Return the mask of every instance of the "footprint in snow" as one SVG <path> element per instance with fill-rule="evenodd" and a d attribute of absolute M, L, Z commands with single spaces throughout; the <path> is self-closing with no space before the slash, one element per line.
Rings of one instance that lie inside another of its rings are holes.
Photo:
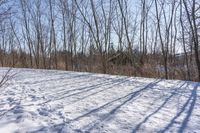
<path fill-rule="evenodd" d="M 13 102 L 14 100 L 14 99 L 10 97 L 6 99 L 8 100 L 6 101 Z"/>
<path fill-rule="evenodd" d="M 23 113 L 24 111 L 22 106 L 17 105 L 13 110 L 13 112 L 14 114 Z"/>
<path fill-rule="evenodd" d="M 50 112 L 52 112 L 52 110 L 48 107 L 42 107 L 38 109 L 37 108 L 38 113 L 43 116 L 49 116 Z"/>
<path fill-rule="evenodd" d="M 30 91 L 35 92 L 36 92 L 35 89 L 30 89 Z"/>
<path fill-rule="evenodd" d="M 91 133 L 88 131 L 83 131 L 79 129 L 75 129 L 75 131 L 74 129 L 75 133 Z"/>
<path fill-rule="evenodd" d="M 28 95 L 31 99 L 31 101 L 36 101 L 40 99 L 34 95 Z"/>

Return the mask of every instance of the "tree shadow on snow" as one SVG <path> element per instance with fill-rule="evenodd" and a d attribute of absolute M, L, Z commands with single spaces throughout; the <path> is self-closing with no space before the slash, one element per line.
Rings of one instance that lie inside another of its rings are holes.
<path fill-rule="evenodd" d="M 33 133 L 35 133 L 49 131 L 55 131 L 64 133 L 68 131 L 67 130 L 66 125 L 68 125 L 73 122 L 75 122 L 81 119 L 82 118 L 92 115 L 94 115 L 100 111 L 113 105 L 116 103 L 117 103 L 117 106 L 115 106 L 105 115 L 104 115 L 101 117 L 96 121 L 91 124 L 91 123 L 84 127 L 83 129 L 87 131 L 85 132 L 89 132 L 103 122 L 113 118 L 115 114 L 121 107 L 134 100 L 135 97 L 136 99 L 138 95 L 139 96 L 144 92 L 148 90 L 152 89 L 161 81 L 163 80 L 159 79 L 157 80 L 155 80 L 155 81 L 148 84 L 144 87 L 142 87 L 143 85 L 139 86 L 143 88 L 136 90 L 124 96 L 111 101 L 103 105 L 91 110 L 88 112 L 71 120 L 65 122 L 61 124 L 57 125 L 56 124 L 52 126 L 47 127 L 43 127 L 35 131 L 30 132 Z M 94 89 L 102 84 L 101 85 L 117 83 L 116 85 L 118 85 L 122 83 L 127 81 L 126 77 L 124 80 L 119 79 L 108 83 L 103 84 L 101 83 L 89 87 L 89 91 L 90 89 Z M 83 89 L 85 89 L 86 88 L 82 88 L 84 91 L 80 92 L 77 93 L 85 93 L 83 92 L 88 91 L 88 86 L 86 90 Z M 95 94 L 100 92 L 104 90 L 102 88 L 99 92 L 95 92 L 89 95 L 95 95 Z M 76 128 L 75 132 L 82 132 L 81 130 L 77 129 Z M 118 104 L 118 101 L 119 102 L 121 103 Z M 109 88 L 108 86 L 107 90 Z M 73 95 L 75 95 L 74 93 Z M 85 98 L 84 96 L 83 98 Z"/>
<path fill-rule="evenodd" d="M 186 116 L 185 117 L 181 123 L 180 125 L 181 125 L 179 129 L 178 128 L 178 133 L 183 133 L 186 128 L 187 128 L 188 124 L 188 123 L 190 120 L 191 114 L 192 116 L 193 109 L 194 109 L 197 97 L 197 89 L 200 85 L 197 83 L 196 83 L 191 91 L 191 93 L 189 97 L 185 103 L 184 104 L 180 111 L 175 115 L 167 125 L 168 126 L 166 126 L 160 131 L 159 132 L 159 133 L 163 133 L 168 131 L 173 125 L 174 124 L 175 124 L 177 119 L 185 112 L 186 112 Z M 186 109 L 189 108 L 188 110 Z"/>
<path fill-rule="evenodd" d="M 93 109 L 90 111 L 70 121 L 69 120 L 69 124 L 71 122 L 77 121 L 82 118 L 87 116 L 90 115 L 94 114 L 103 109 L 110 106 L 116 102 L 122 101 L 121 103 L 112 109 L 111 110 L 111 111 L 99 118 L 98 121 L 93 122 L 90 124 L 86 126 L 85 127 L 88 132 L 95 128 L 97 126 L 101 123 L 105 122 L 103 121 L 107 121 L 111 119 L 112 119 L 116 112 L 123 106 L 129 102 L 134 100 L 134 98 L 135 98 L 143 93 L 143 92 L 153 88 L 154 87 L 162 80 L 160 79 L 158 80 L 157 80 L 153 82 L 148 84 L 144 87 L 138 90 L 128 94 L 124 96 L 107 103 L 97 108 Z"/>
<path fill-rule="evenodd" d="M 89 116 L 94 115 L 102 110 L 111 107 L 113 108 L 109 109 L 109 112 L 104 115 L 100 116 L 98 116 L 98 119 L 87 125 L 80 130 L 73 130 L 76 132 L 81 132 L 82 129 L 86 131 L 86 132 L 90 132 L 101 124 L 112 119 L 122 106 L 125 106 L 127 103 L 132 102 L 135 100 L 146 91 L 155 89 L 158 84 L 158 83 L 162 81 L 161 79 L 157 79 L 152 82 L 147 84 L 145 87 L 140 88 L 142 84 L 139 88 L 141 89 L 135 90 L 134 88 L 133 92 L 121 97 L 108 102 L 81 115 L 73 119 L 67 121 L 60 124 L 50 125 L 45 127 L 41 127 L 41 128 L 31 132 L 30 133 L 46 132 L 50 131 L 51 132 L 55 132 L 66 133 L 69 131 L 68 127 L 72 122 L 76 122 L 85 117 Z M 103 79 L 106 77 L 97 77 L 94 79 L 102 79 L 101 81 L 94 84 L 88 86 L 84 86 L 76 89 L 72 89 L 64 91 L 63 96 L 53 100 L 59 100 L 74 96 L 80 95 L 80 99 L 73 101 L 73 103 L 84 99 L 97 94 L 101 92 L 127 82 L 128 80 L 127 78 L 113 79 L 112 78 L 108 79 Z M 164 128 L 159 131 L 161 133 L 167 132 L 176 122 L 177 119 L 186 111 L 186 115 L 180 125 L 180 127 L 178 130 L 179 133 L 182 133 L 187 127 L 195 105 L 197 97 L 197 87 L 198 89 L 199 85 L 197 82 L 191 90 L 191 91 L 189 96 L 186 102 L 185 102 L 180 110 L 171 120 Z M 175 87 L 169 88 L 171 92 L 169 94 L 164 100 L 159 107 L 145 117 L 141 122 L 136 125 L 132 131 L 133 133 L 139 131 L 139 128 L 140 130 L 143 124 L 144 124 L 170 102 L 170 100 L 178 95 L 186 88 L 190 85 L 189 82 L 185 81 L 187 82 L 181 82 L 181 84 L 177 87 Z M 92 92 L 84 96 L 84 94 L 89 92 L 91 91 Z M 87 76 L 82 78 L 85 78 L 91 75 L 84 75 Z M 93 90 L 94 90 L 97 89 L 97 91 L 92 91 Z M 104 88 L 100 87 L 104 86 Z"/>
<path fill-rule="evenodd" d="M 95 95 L 99 93 L 107 90 L 124 83 L 128 81 L 129 79 L 128 77 L 122 78 L 112 79 L 114 78 L 99 77 L 95 77 L 94 75 L 93 80 L 92 78 L 90 82 L 93 84 L 91 84 L 89 83 L 83 86 L 74 89 L 73 87 L 68 90 L 64 90 L 59 92 L 54 93 L 53 95 L 56 96 L 52 101 L 60 100 L 65 99 L 71 97 L 79 96 L 79 99 L 72 102 L 72 104 L 79 101 L 89 97 Z M 89 76 L 84 78 L 87 78 L 92 77 L 88 75 Z M 86 95 L 85 94 L 85 93 L 91 93 Z M 92 81 L 95 81 L 95 83 L 92 83 Z M 50 102 L 51 100 L 50 101 L 47 102 Z M 99 80 L 101 81 L 98 81 Z"/>
<path fill-rule="evenodd" d="M 197 97 L 197 89 L 199 86 L 199 84 L 197 82 L 194 86 L 193 84 L 193 89 L 191 90 L 190 95 L 186 102 L 185 102 L 183 106 L 180 110 L 171 120 L 164 128 L 159 131 L 159 133 L 163 133 L 168 131 L 176 122 L 177 119 L 185 112 L 186 112 L 186 115 L 182 122 L 181 122 L 179 130 L 178 128 L 178 133 L 183 133 L 185 129 L 186 129 L 191 116 L 194 108 L 195 106 L 196 101 Z M 165 106 L 167 105 L 167 104 L 170 100 L 171 99 L 180 93 L 181 94 L 182 92 L 180 91 L 185 91 L 183 90 L 188 88 L 189 82 L 186 81 L 178 87 L 174 88 L 170 95 L 166 98 L 165 99 L 163 103 L 154 111 L 144 118 L 140 123 L 136 125 L 132 131 L 134 133 L 138 131 L 144 123 L 145 123 L 152 117 L 157 113 Z M 182 86 L 187 85 L 184 87 Z M 186 109 L 189 108 L 188 110 Z"/>

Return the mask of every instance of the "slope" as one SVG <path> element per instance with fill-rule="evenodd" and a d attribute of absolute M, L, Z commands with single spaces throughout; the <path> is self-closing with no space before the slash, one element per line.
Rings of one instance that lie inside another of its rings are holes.
<path fill-rule="evenodd" d="M 13 69 L 10 73 L 16 73 L 15 77 L 7 82 L 1 89 L 0 98 L 0 132 L 3 133 L 60 133 L 78 133 L 83 132 L 88 133 L 105 132 L 103 133 L 148 132 L 200 132 L 200 84 L 195 82 L 172 80 L 155 79 L 135 77 L 115 76 L 99 74 L 64 71 L 48 70 L 22 69 Z M 0 76 L 6 72 L 7 68 L 0 68 Z"/>

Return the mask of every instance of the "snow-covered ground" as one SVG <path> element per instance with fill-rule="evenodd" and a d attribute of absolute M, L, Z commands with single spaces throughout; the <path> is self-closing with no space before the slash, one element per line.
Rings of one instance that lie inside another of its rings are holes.
<path fill-rule="evenodd" d="M 193 132 L 200 133 L 200 84 L 198 83 L 186 81 L 153 79 L 146 78 L 118 76 L 113 76 L 100 74 L 84 73 L 49 70 L 19 69 L 13 69 L 10 74 L 16 73 L 15 77 L 0 89 L 0 133 L 57 133 L 90 133 L 126 133 L 139 132 L 143 133 L 150 132 Z M 6 72 L 6 68 L 0 68 L 0 77 Z"/>

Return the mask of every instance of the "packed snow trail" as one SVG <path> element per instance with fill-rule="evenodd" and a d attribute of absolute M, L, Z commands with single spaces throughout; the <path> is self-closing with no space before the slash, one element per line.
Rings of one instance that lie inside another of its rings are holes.
<path fill-rule="evenodd" d="M 1 88 L 0 99 L 0 133 L 83 133 L 129 133 L 140 132 L 138 133 L 158 132 L 162 133 L 167 132 L 196 132 L 196 133 L 200 132 L 200 84 L 195 82 L 172 80 L 167 80 L 143 78 L 136 77 L 116 76 L 88 73 L 71 72 L 51 70 L 19 69 L 13 69 L 10 74 L 16 74 L 15 77 L 10 80 Z M 0 68 L 0 78 L 6 72 L 7 68 Z"/>

